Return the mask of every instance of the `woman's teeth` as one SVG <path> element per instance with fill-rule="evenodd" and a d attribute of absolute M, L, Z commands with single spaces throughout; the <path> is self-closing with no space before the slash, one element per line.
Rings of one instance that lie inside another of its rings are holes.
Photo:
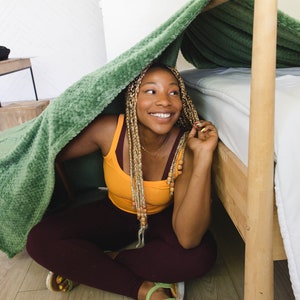
<path fill-rule="evenodd" d="M 163 118 L 168 118 L 172 115 L 169 113 L 152 113 L 151 115 L 156 117 Z"/>

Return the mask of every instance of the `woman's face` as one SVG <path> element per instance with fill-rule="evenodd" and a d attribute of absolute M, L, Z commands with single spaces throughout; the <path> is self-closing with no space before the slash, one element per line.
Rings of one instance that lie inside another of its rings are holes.
<path fill-rule="evenodd" d="M 159 67 L 155 67 L 148 70 L 141 83 L 137 99 L 137 115 L 140 126 L 146 127 L 157 134 L 165 134 L 170 131 L 180 116 L 182 105 L 179 86 L 177 80 L 171 72 L 171 71 Z"/>

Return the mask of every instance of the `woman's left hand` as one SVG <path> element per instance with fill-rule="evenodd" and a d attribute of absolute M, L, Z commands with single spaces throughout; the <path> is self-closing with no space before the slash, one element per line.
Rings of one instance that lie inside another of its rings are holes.
<path fill-rule="evenodd" d="M 188 139 L 188 144 L 189 148 L 193 151 L 203 150 L 210 151 L 214 151 L 217 145 L 218 139 L 218 135 L 216 127 L 211 123 L 211 122 L 203 120 L 198 121 L 200 122 L 195 123 L 189 134 Z"/>
<path fill-rule="evenodd" d="M 175 184 L 174 199 L 173 228 L 182 246 L 188 249 L 198 246 L 209 225 L 211 216 L 211 170 L 213 157 L 213 153 L 217 145 L 218 139 L 218 134 L 214 125 L 208 121 L 202 120 L 195 124 L 189 133 L 187 141 L 187 150 L 184 155 L 184 162 L 182 174 L 176 178 Z"/>

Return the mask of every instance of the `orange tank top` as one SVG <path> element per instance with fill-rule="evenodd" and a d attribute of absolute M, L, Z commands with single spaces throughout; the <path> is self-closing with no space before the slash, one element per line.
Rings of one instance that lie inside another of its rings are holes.
<path fill-rule="evenodd" d="M 125 118 L 123 114 L 118 116 L 118 121 L 111 147 L 108 153 L 104 158 L 103 166 L 105 181 L 108 188 L 108 195 L 113 204 L 120 209 L 129 213 L 136 214 L 136 210 L 132 206 L 132 201 L 131 180 L 129 175 L 123 171 L 119 164 L 116 153 L 116 151 Z M 147 214 L 153 214 L 161 211 L 171 204 L 169 186 L 166 178 L 165 180 L 153 181 L 144 181 L 144 187 L 145 199 L 147 206 Z M 183 155 L 183 149 L 181 149 L 176 162 L 176 166 Z M 175 178 L 178 176 L 177 165 L 175 168 Z"/>

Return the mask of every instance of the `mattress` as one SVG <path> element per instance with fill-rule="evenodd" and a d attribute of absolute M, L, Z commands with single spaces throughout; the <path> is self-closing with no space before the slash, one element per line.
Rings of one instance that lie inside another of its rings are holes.
<path fill-rule="evenodd" d="M 274 142 L 275 172 L 274 177 L 276 201 L 280 228 L 288 261 L 291 282 L 296 299 L 300 299 L 300 216 L 300 186 L 298 181 L 300 166 L 300 141 L 299 137 L 300 125 L 300 68 L 283 68 L 276 70 L 275 113 Z M 248 142 L 250 99 L 250 88 L 251 70 L 244 68 L 220 68 L 210 70 L 206 69 L 202 70 L 194 69 L 181 72 L 188 91 L 201 117 L 211 121 L 216 125 L 220 138 L 227 147 L 240 158 L 244 164 L 248 166 Z"/>
<path fill-rule="evenodd" d="M 250 69 L 244 68 L 218 68 L 216 69 L 204 69 L 200 70 L 196 69 L 188 70 L 181 73 L 183 77 L 188 91 L 198 111 L 202 118 L 212 121 L 217 127 L 220 138 L 229 149 L 238 156 L 241 161 L 248 166 L 248 140 L 249 122 L 250 100 L 250 78 L 251 76 Z M 295 101 L 300 96 L 300 68 L 284 68 L 282 69 L 277 69 L 276 76 L 276 96 L 275 129 L 277 132 L 276 121 L 279 117 L 276 111 L 284 109 L 286 93 L 290 94 Z M 288 100 L 293 101 L 293 99 Z"/>

